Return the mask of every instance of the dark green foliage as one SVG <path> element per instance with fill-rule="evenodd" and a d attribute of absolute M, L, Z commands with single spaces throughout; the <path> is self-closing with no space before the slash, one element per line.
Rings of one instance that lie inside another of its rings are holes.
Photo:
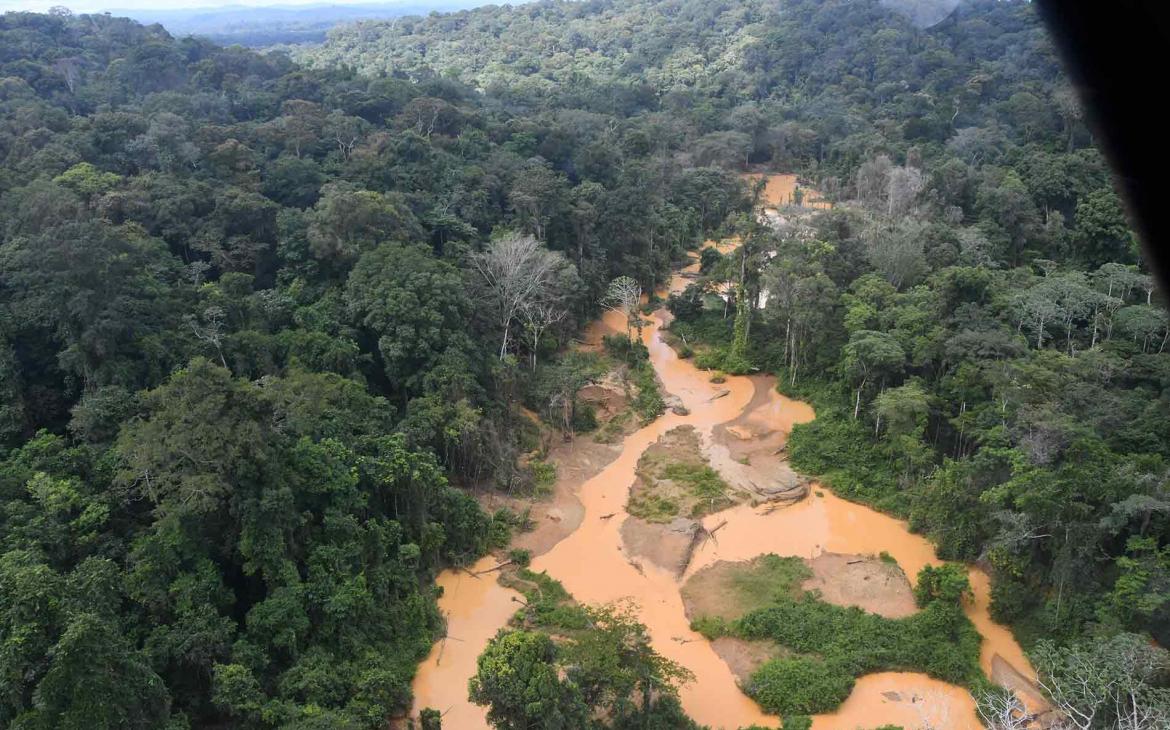
<path fill-rule="evenodd" d="M 949 563 L 938 567 L 925 566 L 919 574 L 914 590 L 916 602 L 920 608 L 925 608 L 936 601 L 961 607 L 964 599 L 969 599 L 971 591 L 966 571 L 960 564 Z"/>
<path fill-rule="evenodd" d="M 525 730 L 532 727 L 547 730 L 564 730 L 587 727 L 589 723 L 589 711 L 579 686 L 570 680 L 561 680 L 555 662 L 558 648 L 546 634 L 524 631 L 501 631 L 478 658 L 478 672 L 470 682 L 469 693 L 474 702 L 488 706 L 488 721 L 501 730 Z"/>
<path fill-rule="evenodd" d="M 433 708 L 424 708 L 420 713 L 420 719 L 419 730 L 442 730 L 442 712 Z"/>
<path fill-rule="evenodd" d="M 767 712 L 788 714 L 797 713 L 818 713 L 831 711 L 847 698 L 852 688 L 853 678 L 828 662 L 816 659 L 796 658 L 782 658 L 769 661 L 753 674 L 746 690 Z"/>
<path fill-rule="evenodd" d="M 646 628 L 637 621 L 627 605 L 592 607 L 577 605 L 559 582 L 545 574 L 521 569 L 508 581 L 525 595 L 526 605 L 512 623 L 522 628 L 501 630 L 478 660 L 478 674 L 470 682 L 471 697 L 476 703 L 489 706 L 489 719 L 499 727 L 608 728 L 618 730 L 682 728 L 700 730 L 684 713 L 678 700 L 677 685 L 691 678 L 689 672 L 652 650 Z M 573 714 L 579 711 L 587 713 L 589 719 Z"/>
<path fill-rule="evenodd" d="M 887 459 L 874 448 L 869 447 L 868 432 L 864 425 L 848 418 L 847 406 L 842 402 L 835 407 L 829 401 L 813 397 L 812 401 L 817 409 L 817 418 L 812 422 L 795 426 L 787 443 L 793 467 L 803 473 L 820 475 L 821 479 L 842 497 L 870 504 L 899 515 L 906 515 L 908 505 L 897 489 L 896 474 Z"/>
<path fill-rule="evenodd" d="M 667 301 L 667 307 L 676 320 L 691 321 L 695 319 L 702 313 L 705 295 L 702 286 L 690 283 L 682 293 L 670 295 Z M 704 249 L 704 254 L 715 249 Z"/>

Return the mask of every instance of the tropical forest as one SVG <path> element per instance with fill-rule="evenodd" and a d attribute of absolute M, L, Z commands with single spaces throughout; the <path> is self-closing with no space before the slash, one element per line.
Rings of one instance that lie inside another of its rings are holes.
<path fill-rule="evenodd" d="M 1025 0 L 539 0 L 336 25 L 318 42 L 231 47 L 106 13 L 10 11 L 0 16 L 0 730 L 736 730 L 1166 730 L 1170 723 L 1170 315 L 1084 105 L 1034 4 Z"/>

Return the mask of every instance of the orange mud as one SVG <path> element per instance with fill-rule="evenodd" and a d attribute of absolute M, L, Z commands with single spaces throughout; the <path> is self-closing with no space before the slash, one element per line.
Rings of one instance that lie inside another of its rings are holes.
<path fill-rule="evenodd" d="M 701 636 L 690 630 L 680 593 L 681 584 L 697 570 L 718 560 L 746 560 L 767 552 L 813 558 L 823 552 L 860 554 L 889 552 L 912 580 L 923 566 L 941 564 L 927 539 L 910 533 L 902 521 L 839 498 L 818 485 L 805 500 L 779 510 L 741 505 L 704 518 L 709 529 L 726 520 L 717 537 L 698 548 L 686 573 L 679 578 L 645 561 L 638 571 L 622 551 L 621 526 L 627 516 L 624 509 L 639 457 L 648 446 L 673 427 L 689 424 L 698 429 L 704 452 L 711 456 L 713 427 L 736 420 L 749 432 L 784 430 L 814 417 L 809 406 L 775 395 L 773 378 L 728 376 L 725 383 L 715 385 L 688 360 L 681 360 L 658 335 L 664 312 L 658 311 L 644 329 L 643 338 L 665 391 L 678 397 L 689 410 L 687 417 L 669 413 L 626 437 L 616 458 L 578 488 L 585 514 L 579 528 L 532 561 L 532 568 L 557 578 L 577 601 L 594 604 L 631 599 L 658 652 L 688 668 L 696 678 L 680 690 L 684 708 L 697 722 L 716 728 L 736 728 L 752 724 L 777 727 L 780 719 L 766 714 L 738 688 L 733 672 Z M 414 683 L 415 710 L 430 706 L 444 712 L 444 725 L 462 730 L 486 729 L 485 712 L 467 701 L 467 680 L 474 675 L 478 655 L 514 612 L 513 591 L 498 586 L 490 575 L 478 579 L 448 570 L 438 578 L 445 591 L 438 604 L 447 617 L 449 641 L 439 643 L 421 666 Z M 863 676 L 838 712 L 814 717 L 814 730 L 839 730 L 895 724 L 911 728 L 927 724 L 957 730 L 980 729 L 972 697 L 963 689 L 916 673 L 888 672 Z M 1029 680 L 1036 675 L 1007 629 L 992 622 L 988 614 L 989 581 L 979 569 L 969 569 L 975 596 L 966 611 L 984 638 L 981 663 L 988 674 L 997 656 Z M 624 317 L 611 311 L 586 331 L 585 343 L 598 343 L 602 334 L 625 331 Z M 698 266 L 696 261 L 672 280 L 670 289 L 686 283 L 685 274 Z M 494 566 L 497 560 L 489 556 L 471 570 Z M 758 397 L 757 387 L 771 391 L 767 398 Z M 719 469 L 730 465 L 711 462 Z"/>
<path fill-rule="evenodd" d="M 796 205 L 794 197 L 795 191 L 798 185 L 798 177 L 793 174 L 776 174 L 748 173 L 742 177 L 753 182 L 767 176 L 767 182 L 763 192 L 761 203 L 765 209 L 775 209 L 785 206 Z M 821 193 L 810 187 L 800 185 L 803 194 L 801 207 L 817 209 L 828 209 L 832 207 L 830 202 L 824 200 Z"/>
<path fill-rule="evenodd" d="M 413 683 L 416 711 L 432 706 L 443 714 L 444 728 L 489 728 L 486 718 L 487 708 L 472 704 L 468 698 L 468 680 L 477 672 L 476 661 L 488 642 L 520 607 L 511 600 L 517 593 L 498 584 L 495 573 L 474 577 L 463 571 L 445 570 L 435 582 L 444 589 L 438 604 L 447 621 L 447 637 L 437 642 L 420 666 Z M 489 554 L 468 569 L 473 573 L 491 568 L 499 563 L 496 557 Z"/>

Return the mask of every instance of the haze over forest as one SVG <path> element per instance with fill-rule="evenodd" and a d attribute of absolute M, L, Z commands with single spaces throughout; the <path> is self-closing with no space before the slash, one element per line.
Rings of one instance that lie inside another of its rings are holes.
<path fill-rule="evenodd" d="M 1073 90 L 1034 9 L 1026 0 L 560 0 L 337 23 L 341 9 L 277 20 L 270 10 L 223 11 L 163 26 L 105 14 L 11 12 L 0 15 L 0 728 L 1170 728 L 1170 318 Z M 254 25 L 218 32 L 246 12 Z"/>

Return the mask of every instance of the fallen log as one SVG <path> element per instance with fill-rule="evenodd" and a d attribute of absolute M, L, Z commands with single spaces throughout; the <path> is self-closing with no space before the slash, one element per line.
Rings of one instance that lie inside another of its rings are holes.
<path fill-rule="evenodd" d="M 616 515 L 616 513 L 609 513 L 601 516 L 600 517 L 601 520 L 606 520 L 610 519 Z"/>
<path fill-rule="evenodd" d="M 479 574 L 470 570 L 464 566 L 458 566 L 458 570 L 474 578 L 479 579 Z"/>
<path fill-rule="evenodd" d="M 507 566 L 515 563 L 515 560 L 508 560 L 490 568 L 484 570 L 477 573 L 472 573 L 473 576 L 477 577 L 480 575 L 495 571 Z"/>

